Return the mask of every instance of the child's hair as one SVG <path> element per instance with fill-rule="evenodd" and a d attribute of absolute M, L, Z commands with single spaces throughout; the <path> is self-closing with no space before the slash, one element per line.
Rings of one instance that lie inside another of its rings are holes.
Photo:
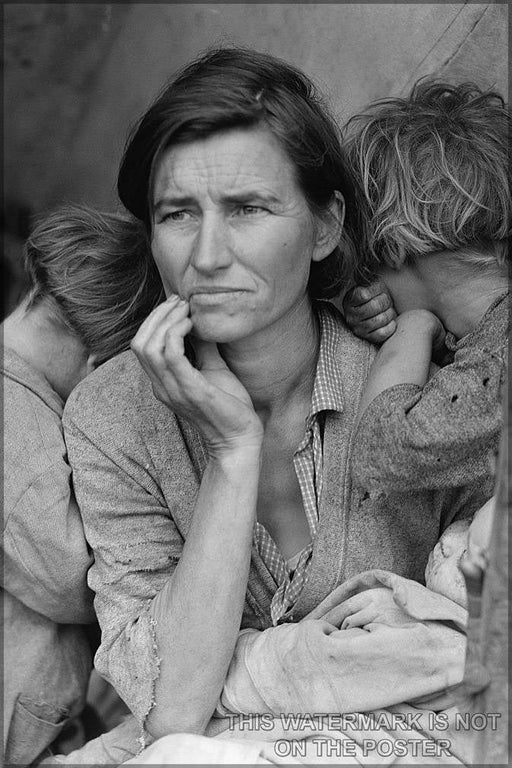
<path fill-rule="evenodd" d="M 503 98 L 497 92 L 485 92 L 473 83 L 463 83 L 456 86 L 430 79 L 417 82 L 408 98 L 391 98 L 377 101 L 348 122 L 350 161 L 364 189 L 368 221 L 367 242 L 361 252 L 358 279 L 373 277 L 384 267 L 401 265 L 422 255 L 439 251 L 465 249 L 464 257 L 468 263 L 503 265 L 508 262 L 506 238 L 509 234 L 511 201 L 509 181 L 508 147 L 510 120 Z"/>
<path fill-rule="evenodd" d="M 82 340 L 89 354 L 95 355 L 98 365 L 127 348 L 141 323 L 151 311 L 164 297 L 162 285 L 151 254 L 145 229 L 139 221 L 128 216 L 101 212 L 79 205 L 67 205 L 45 217 L 35 227 L 25 244 L 24 261 L 30 284 L 27 307 L 32 307 L 46 299 L 53 309 L 55 318 Z"/>

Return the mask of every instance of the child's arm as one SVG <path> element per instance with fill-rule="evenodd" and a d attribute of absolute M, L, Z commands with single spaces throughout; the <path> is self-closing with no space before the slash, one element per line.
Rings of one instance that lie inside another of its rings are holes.
<path fill-rule="evenodd" d="M 411 310 L 398 316 L 396 323 L 396 330 L 391 337 L 383 343 L 372 365 L 364 394 L 360 402 L 359 415 L 363 414 L 371 402 L 383 391 L 400 384 L 415 384 L 423 388 L 428 379 L 431 368 L 431 359 L 434 351 L 444 340 L 445 332 L 441 323 L 435 315 L 425 310 Z"/>
<path fill-rule="evenodd" d="M 404 333 L 398 336 L 398 331 L 383 345 L 376 358 L 360 410 L 359 421 L 353 449 L 352 472 L 355 482 L 367 491 L 402 491 L 456 488 L 490 481 L 494 472 L 494 458 L 497 452 L 502 423 L 501 399 L 506 367 L 507 323 L 507 308 L 505 302 L 495 310 L 494 315 L 458 343 L 452 363 L 441 368 L 427 381 L 427 359 L 433 350 L 436 324 L 428 318 L 405 313 L 396 321 L 399 326 L 404 322 Z"/>

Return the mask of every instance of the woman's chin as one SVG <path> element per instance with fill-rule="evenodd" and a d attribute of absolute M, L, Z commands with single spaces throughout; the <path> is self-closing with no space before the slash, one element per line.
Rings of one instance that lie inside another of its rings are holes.
<path fill-rule="evenodd" d="M 242 330 L 240 322 L 235 319 L 225 318 L 209 318 L 202 316 L 198 316 L 193 313 L 191 317 L 193 324 L 192 335 L 203 341 L 221 344 L 228 343 L 239 340 L 246 335 Z"/>

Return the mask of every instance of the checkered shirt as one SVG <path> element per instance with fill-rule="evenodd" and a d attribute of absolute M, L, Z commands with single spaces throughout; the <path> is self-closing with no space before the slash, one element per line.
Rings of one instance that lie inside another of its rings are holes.
<path fill-rule="evenodd" d="M 319 304 L 316 309 L 320 327 L 320 346 L 312 396 L 311 409 L 306 421 L 305 434 L 293 457 L 295 471 L 299 484 L 305 513 L 311 536 L 311 543 L 301 551 L 297 564 L 292 572 L 274 541 L 262 523 L 256 522 L 254 533 L 254 544 L 277 587 L 271 603 L 271 618 L 274 626 L 290 617 L 291 611 L 299 596 L 307 580 L 311 559 L 314 539 L 317 531 L 319 515 L 318 510 L 322 489 L 322 428 L 325 411 L 342 411 L 342 392 L 341 373 L 335 363 L 335 352 L 339 335 L 339 327 L 336 319 L 328 308 Z"/>

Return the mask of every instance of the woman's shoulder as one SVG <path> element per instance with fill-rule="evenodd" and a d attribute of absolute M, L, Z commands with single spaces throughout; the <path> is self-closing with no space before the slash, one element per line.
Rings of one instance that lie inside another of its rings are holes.
<path fill-rule="evenodd" d="M 65 428 L 73 424 L 85 431 L 93 430 L 96 432 L 117 426 L 121 429 L 137 429 L 154 421 L 155 415 L 159 417 L 166 411 L 169 418 L 173 415 L 155 399 L 149 379 L 132 351 L 125 351 L 100 366 L 83 380 L 72 392 L 67 401 L 64 411 L 63 421 Z"/>
<path fill-rule="evenodd" d="M 116 397 L 131 397 L 149 387 L 147 377 L 134 353 L 129 350 L 112 358 L 98 367 L 78 384 L 72 392 L 67 402 L 67 409 L 72 404 L 78 402 L 82 405 L 86 404 L 93 398 L 98 398 L 102 402 L 105 398 Z"/>
<path fill-rule="evenodd" d="M 342 313 L 337 305 L 331 301 L 316 301 L 315 308 L 321 320 L 322 332 L 329 337 L 329 349 L 334 358 L 342 365 L 352 357 L 358 361 L 362 358 L 373 359 L 378 349 L 368 341 L 355 335 L 346 323 Z"/>

